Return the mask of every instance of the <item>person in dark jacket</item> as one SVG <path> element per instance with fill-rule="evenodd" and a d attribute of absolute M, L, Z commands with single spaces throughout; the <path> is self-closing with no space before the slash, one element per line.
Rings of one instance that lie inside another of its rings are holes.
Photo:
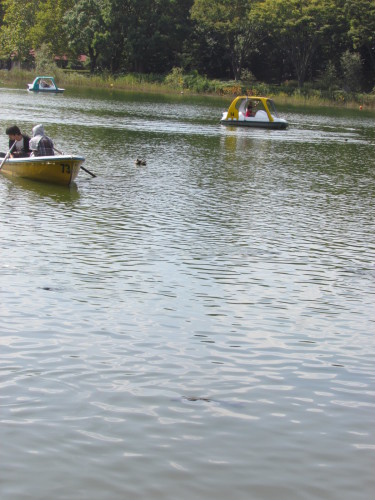
<path fill-rule="evenodd" d="M 40 124 L 33 127 L 32 132 L 32 137 L 30 140 L 30 147 L 32 151 L 31 156 L 54 156 L 54 148 L 53 141 L 49 137 L 45 135 L 44 127 Z"/>
<path fill-rule="evenodd" d="M 29 146 L 30 138 L 27 134 L 22 134 L 18 126 L 14 125 L 7 128 L 6 133 L 9 137 L 9 151 L 13 147 L 10 157 L 13 158 L 18 158 L 27 157 L 31 155 L 31 150 Z"/>

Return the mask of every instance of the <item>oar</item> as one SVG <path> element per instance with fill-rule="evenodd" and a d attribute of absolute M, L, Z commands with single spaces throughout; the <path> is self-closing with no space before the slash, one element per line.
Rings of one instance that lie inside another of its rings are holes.
<path fill-rule="evenodd" d="M 94 177 L 95 179 L 96 175 L 84 167 L 82 166 L 80 166 L 81 169 L 89 174 L 93 177 Z"/>
<path fill-rule="evenodd" d="M 95 179 L 96 175 L 84 167 L 82 166 L 80 166 L 81 169 L 89 174 L 93 177 L 94 177 Z M 63 155 L 63 152 L 60 151 L 54 147 L 53 149 L 58 153 L 58 154 Z"/>
<path fill-rule="evenodd" d="M 4 158 L 0 165 L 0 171 L 3 165 L 7 160 L 12 152 L 16 145 L 16 141 L 15 140 L 10 149 Z"/>

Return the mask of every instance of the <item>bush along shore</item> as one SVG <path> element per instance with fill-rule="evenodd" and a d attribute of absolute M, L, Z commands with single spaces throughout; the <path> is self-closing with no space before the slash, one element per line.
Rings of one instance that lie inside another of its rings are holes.
<path fill-rule="evenodd" d="M 370 93 L 357 93 L 351 92 L 331 86 L 319 88 L 318 83 L 307 83 L 300 89 L 295 81 L 288 81 L 279 85 L 275 85 L 257 81 L 253 79 L 234 81 L 211 80 L 195 72 L 185 73 L 179 68 L 175 68 L 166 76 L 154 74 L 133 74 L 119 75 L 103 74 L 93 75 L 83 71 L 66 71 L 56 68 L 48 72 L 48 76 L 54 76 L 59 86 L 68 87 L 96 88 L 131 91 L 137 92 L 189 94 L 193 95 L 197 94 L 230 97 L 238 95 L 254 95 L 271 97 L 283 104 L 321 106 L 332 106 L 365 109 L 375 111 L 375 89 Z M 35 71 L 13 69 L 9 70 L 0 70 L 0 85 L 7 87 L 23 88 L 37 76 Z"/>

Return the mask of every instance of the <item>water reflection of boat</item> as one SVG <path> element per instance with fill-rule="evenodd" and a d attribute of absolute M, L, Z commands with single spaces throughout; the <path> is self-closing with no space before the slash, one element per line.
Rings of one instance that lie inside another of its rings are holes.
<path fill-rule="evenodd" d="M 60 203 L 70 203 L 80 199 L 80 193 L 77 184 L 73 182 L 67 186 L 54 184 L 40 183 L 29 179 L 21 178 L 12 178 L 12 182 L 8 182 L 7 192 L 8 190 L 10 196 L 13 198 L 16 190 L 21 190 L 33 196 L 37 196 L 39 198 L 43 198 Z"/>
<path fill-rule="evenodd" d="M 60 155 L 58 156 L 32 157 L 22 158 L 14 158 L 8 159 L 2 164 L 1 172 L 6 175 L 11 176 L 24 178 L 38 181 L 64 185 L 68 185 L 77 178 L 79 172 L 85 158 L 78 156 Z"/>
<path fill-rule="evenodd" d="M 32 92 L 53 93 L 62 93 L 66 89 L 58 88 L 53 77 L 49 76 L 37 76 L 31 84 L 27 84 L 27 90 Z"/>
<path fill-rule="evenodd" d="M 255 127 L 275 129 L 284 129 L 288 126 L 288 122 L 284 119 L 279 117 L 274 103 L 272 99 L 264 97 L 244 96 L 237 96 L 232 102 L 227 112 L 224 112 L 221 120 L 221 124 L 226 125 L 248 127 Z"/>

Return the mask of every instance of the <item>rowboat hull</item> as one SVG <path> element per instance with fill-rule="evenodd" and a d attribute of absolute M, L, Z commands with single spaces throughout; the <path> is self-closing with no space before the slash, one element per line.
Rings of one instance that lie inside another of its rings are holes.
<path fill-rule="evenodd" d="M 8 159 L 2 166 L 1 171 L 4 175 L 29 179 L 37 181 L 57 184 L 62 185 L 68 185 L 76 179 L 79 173 L 81 165 L 85 162 L 85 158 L 78 156 L 61 155 L 57 156 L 33 157 L 14 159 Z"/>

